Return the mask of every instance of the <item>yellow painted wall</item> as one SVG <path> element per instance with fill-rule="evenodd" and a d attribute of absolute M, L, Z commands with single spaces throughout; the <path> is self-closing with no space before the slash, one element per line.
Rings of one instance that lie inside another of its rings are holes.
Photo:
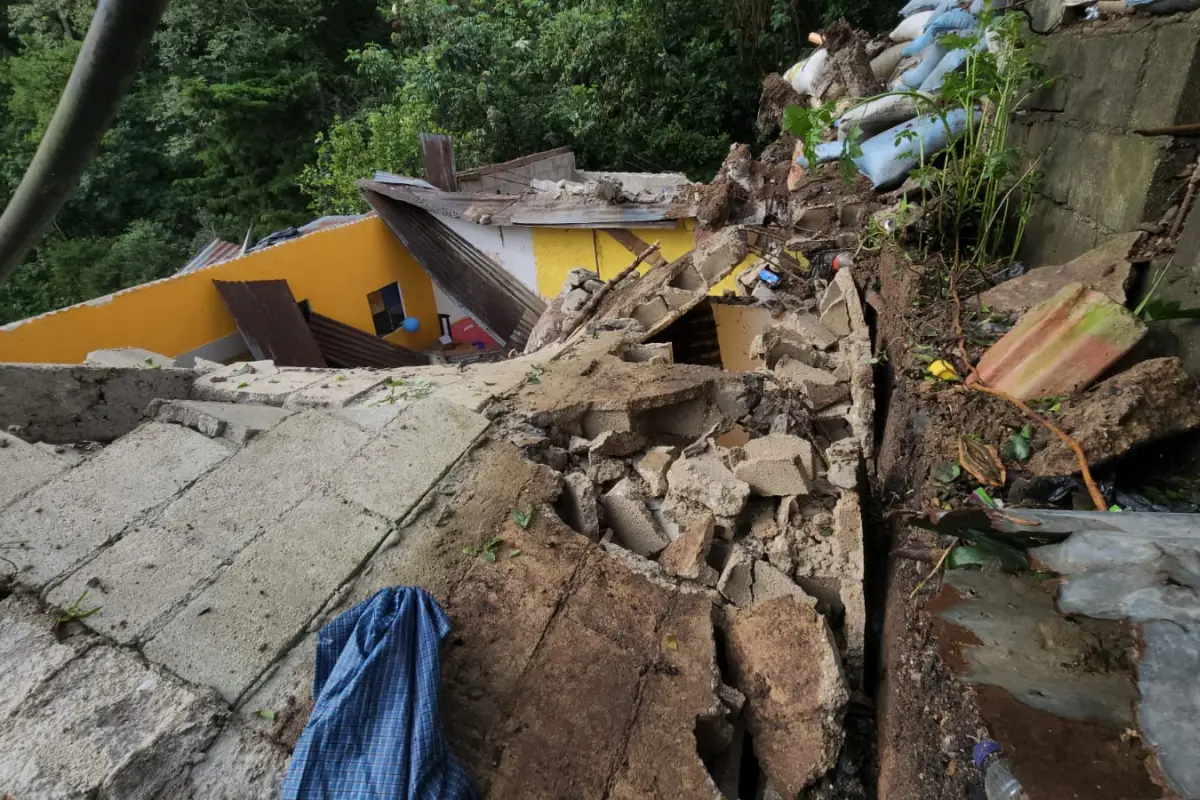
<path fill-rule="evenodd" d="M 122 347 L 141 347 L 173 358 L 233 333 L 237 328 L 211 281 L 287 279 L 296 300 L 309 300 L 312 310 L 368 332 L 374 332 L 367 294 L 393 282 L 399 282 L 407 315 L 419 318 L 422 328 L 415 334 L 398 333 L 388 337 L 394 343 L 415 349 L 427 348 L 439 338 L 439 326 L 432 284 L 426 274 L 377 216 L 326 230 L 212 267 L 127 290 L 102 300 L 74 306 L 0 329 L 0 362 L 80 363 L 91 350 Z"/>
<path fill-rule="evenodd" d="M 598 272 L 598 264 L 594 233 L 592 229 L 576 228 L 545 228 L 539 227 L 532 230 L 533 247 L 537 271 L 538 293 L 547 300 L 557 296 L 562 288 L 568 272 L 575 268 L 584 268 Z"/>

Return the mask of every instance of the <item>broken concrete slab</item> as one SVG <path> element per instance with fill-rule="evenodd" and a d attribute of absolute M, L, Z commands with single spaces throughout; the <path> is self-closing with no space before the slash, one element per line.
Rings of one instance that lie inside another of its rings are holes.
<path fill-rule="evenodd" d="M 387 535 L 386 523 L 335 497 L 317 496 L 304 501 L 234 558 L 232 565 L 143 646 L 144 655 L 190 681 L 213 686 L 228 702 L 233 703 L 303 630 L 315 614 Z"/>
<path fill-rule="evenodd" d="M 289 394 L 284 401 L 284 407 L 293 410 L 309 408 L 344 408 L 369 395 L 387 382 L 388 374 L 377 370 L 349 369 L 347 370 L 326 370 L 321 372 L 321 379 Z"/>
<path fill-rule="evenodd" d="M 714 530 L 712 516 L 707 516 L 690 522 L 685 530 L 663 552 L 659 562 L 669 574 L 688 579 L 697 580 L 705 573 L 712 570 L 705 561 L 712 542 Z"/>
<path fill-rule="evenodd" d="M 601 457 L 590 463 L 586 470 L 587 477 L 595 483 L 602 486 L 610 486 L 626 477 L 627 471 L 625 463 L 619 459 L 613 458 Z"/>
<path fill-rule="evenodd" d="M 147 413 L 160 422 L 178 424 L 192 429 L 212 438 L 224 438 L 238 445 L 243 445 L 255 436 L 269 429 L 287 417 L 291 412 L 269 406 L 184 400 L 154 401 Z"/>
<path fill-rule="evenodd" d="M 1038 267 L 1022 275 L 1004 282 L 981 294 L 978 300 L 993 311 L 1019 315 L 1039 304 L 1069 284 L 1076 283 L 1105 295 L 1120 304 L 1126 303 L 1126 291 L 1132 280 L 1134 265 L 1128 258 L 1132 248 L 1143 235 L 1139 230 L 1129 233 L 1115 235 L 1100 246 L 1063 265 Z"/>
<path fill-rule="evenodd" d="M 762 332 L 753 338 L 749 346 L 748 356 L 755 365 L 761 364 L 773 369 L 782 358 L 786 356 L 810 366 L 819 366 L 825 363 L 825 354 L 819 351 L 800 333 L 789 327 L 776 324 L 770 324 L 763 328 Z"/>
<path fill-rule="evenodd" d="M 329 371 L 306 368 L 279 368 L 269 361 L 256 362 L 236 362 L 216 371 L 204 375 L 195 380 L 192 393 L 192 399 L 224 402 L 282 406 L 293 393 L 329 379 Z"/>
<path fill-rule="evenodd" d="M 572 529 L 594 541 L 598 540 L 600 535 L 599 512 L 597 496 L 592 482 L 584 473 L 575 472 L 564 476 L 564 491 L 562 498 L 564 505 L 564 520 Z"/>
<path fill-rule="evenodd" d="M 681 458 L 675 461 L 668 470 L 669 495 L 704 506 L 719 517 L 735 517 L 742 511 L 750 494 L 750 487 L 743 481 L 737 478 L 715 454 L 707 453 L 693 458 Z"/>
<path fill-rule="evenodd" d="M 819 351 L 830 350 L 837 342 L 839 337 L 823 325 L 816 315 L 791 312 L 787 312 L 778 321 L 779 325 L 790 330 L 803 341 Z"/>
<path fill-rule="evenodd" d="M 39 589 L 121 533 L 143 514 L 163 504 L 232 454 L 227 446 L 180 426 L 150 423 L 109 446 L 84 463 L 56 477 L 8 506 L 0 517 L 0 541 L 25 543 L 21 548 L 6 551 L 5 556 L 18 566 L 17 583 Z"/>
<path fill-rule="evenodd" d="M 815 608 L 817 601 L 796 584 L 782 571 L 768 562 L 759 560 L 754 562 L 753 569 L 752 599 L 755 605 L 785 596 L 791 596 L 796 598 L 805 605 Z"/>
<path fill-rule="evenodd" d="M 728 653 L 735 686 L 746 695 L 750 732 L 753 737 L 755 752 L 768 779 L 784 796 L 793 797 L 835 765 L 844 736 L 842 721 L 849 695 L 833 639 L 824 618 L 794 595 L 787 595 L 736 612 L 728 626 Z"/>
<path fill-rule="evenodd" d="M 839 382 L 830 371 L 810 366 L 785 354 L 777 363 L 774 369 L 775 375 L 786 383 L 801 389 L 808 400 L 811 408 L 815 411 L 821 411 L 850 397 L 850 388 L 848 384 Z"/>
<path fill-rule="evenodd" d="M 1072 393 L 1086 387 L 1142 339 L 1147 329 L 1144 322 L 1103 294 L 1089 290 L 1077 282 L 1066 286 L 1051 298 L 1025 314 L 1012 329 L 985 353 L 968 383 L 975 380 L 1023 400 L 1027 400 Z"/>
<path fill-rule="evenodd" d="M 815 450 L 812 444 L 799 437 L 782 434 L 774 434 L 751 440 L 741 450 L 745 458 L 734 466 L 734 476 L 747 483 L 754 494 L 771 497 L 783 497 L 809 494 L 816 473 Z"/>
<path fill-rule="evenodd" d="M 431 397 L 409 405 L 382 433 L 349 459 L 331 483 L 337 493 L 387 519 L 400 520 L 463 453 L 469 450 L 490 424 L 487 419 L 443 398 Z"/>
<path fill-rule="evenodd" d="M 175 367 L 175 361 L 168 357 L 145 349 L 133 347 L 94 350 L 88 353 L 83 361 L 84 366 L 115 368 L 159 369 Z"/>
<path fill-rule="evenodd" d="M 631 551 L 643 557 L 652 557 L 667 547 L 670 541 L 664 532 L 659 529 L 652 514 L 646 504 L 646 500 L 629 479 L 623 479 L 600 499 L 604 510 L 605 524 L 615 531 L 617 541 Z"/>
<path fill-rule="evenodd" d="M 191 395 L 195 374 L 189 370 L 137 368 L 118 369 L 77 366 L 25 364 L 0 364 L 0 428 L 18 427 L 20 434 L 25 440 L 67 444 L 83 441 L 110 442 L 130 432 L 143 423 L 146 409 L 155 398 L 186 399 Z"/>
<path fill-rule="evenodd" d="M 1145 360 L 1126 371 L 1104 381 L 1064 408 L 1058 424 L 1083 448 L 1092 468 L 1130 451 L 1133 447 L 1200 427 L 1200 391 L 1183 370 L 1182 362 L 1177 357 Z M 1075 474 L 1080 467 L 1072 451 L 1053 437 L 1045 447 L 1036 452 L 1024 467 L 1032 474 L 1042 476 Z"/>
<path fill-rule="evenodd" d="M 677 448 L 666 446 L 652 447 L 642 456 L 635 460 L 633 464 L 635 472 L 647 483 L 651 495 L 655 497 L 661 497 L 665 495 L 669 488 L 667 477 L 668 470 L 675 460 L 678 454 Z"/>
<path fill-rule="evenodd" d="M 831 284 L 821 302 L 819 319 L 821 324 L 832 333 L 840 337 L 848 336 L 851 331 L 851 327 L 847 300 L 841 295 L 841 288 L 836 284 Z"/>
<path fill-rule="evenodd" d="M 831 286 L 839 287 L 840 297 L 845 303 L 850 325 L 850 331 L 868 331 L 864 308 L 850 267 L 844 266 L 835 272 L 834 279 Z"/>
<path fill-rule="evenodd" d="M 188 779 L 187 790 L 183 796 L 189 800 L 266 800 L 279 797 L 282 781 L 286 773 L 289 759 L 288 750 L 249 729 L 247 725 L 234 719 L 228 723 L 214 742 L 203 754 L 203 759 L 191 769 Z"/>
<path fill-rule="evenodd" d="M 53 632 L 59 617 L 57 613 L 44 612 L 34 599 L 14 593 L 0 602 L 0 719 L 6 719 L 40 686 L 95 642 L 94 638 L 83 636 L 67 637 L 60 643 Z"/>
<path fill-rule="evenodd" d="M 753 603 L 754 558 L 742 548 L 735 545 L 731 549 L 718 581 L 717 590 L 724 598 L 738 607 L 747 608 Z"/>
<path fill-rule="evenodd" d="M 10 434 L 0 431 L 0 508 L 27 492 L 41 485 L 68 468 L 67 462 L 40 448 Z"/>
<path fill-rule="evenodd" d="M 590 460 L 594 456 L 627 457 L 641 450 L 646 444 L 645 438 L 640 434 L 630 431 L 617 431 L 609 430 L 602 433 L 590 442 L 588 450 Z"/>
<path fill-rule="evenodd" d="M 716 284 L 726 276 L 750 254 L 745 235 L 741 229 L 735 226 L 728 226 L 715 232 L 696 247 L 692 259 L 693 265 L 708 286 Z"/>
<path fill-rule="evenodd" d="M 114 648 L 100 645 L 67 664 L 21 705 L 0 730 L 0 786 L 15 797 L 118 797 L 138 800 L 181 796 L 193 754 L 203 751 L 216 734 L 220 710 L 212 701 L 140 662 L 136 657 Z"/>

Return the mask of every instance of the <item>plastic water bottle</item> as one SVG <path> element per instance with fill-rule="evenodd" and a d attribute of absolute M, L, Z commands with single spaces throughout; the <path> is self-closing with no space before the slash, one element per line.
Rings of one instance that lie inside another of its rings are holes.
<path fill-rule="evenodd" d="M 1012 772 L 1010 763 L 1000 755 L 1001 748 L 995 741 L 988 739 L 980 742 L 974 748 L 973 759 L 977 768 L 984 773 L 985 794 L 988 800 L 1028 800 L 1020 783 Z"/>

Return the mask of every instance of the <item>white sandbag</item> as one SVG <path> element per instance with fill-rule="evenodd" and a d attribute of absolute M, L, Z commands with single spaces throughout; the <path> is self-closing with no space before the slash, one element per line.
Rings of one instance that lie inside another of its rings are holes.
<path fill-rule="evenodd" d="M 895 70 L 902 58 L 903 43 L 899 43 L 887 48 L 873 58 L 870 63 L 872 72 L 877 80 L 886 82 Z"/>
<path fill-rule="evenodd" d="M 928 114 L 924 114 L 887 130 L 860 143 L 862 154 L 854 160 L 855 164 L 871 181 L 875 189 L 886 189 L 900 184 L 912 169 L 918 165 L 922 157 L 927 161 L 935 154 L 945 148 L 952 139 L 957 139 L 966 128 L 966 110 L 960 108 L 947 113 L 944 122 L 941 117 Z M 917 139 L 897 138 L 906 131 L 916 131 Z M 982 117 L 978 110 L 974 115 L 975 124 Z"/>
<path fill-rule="evenodd" d="M 817 157 L 817 164 L 825 163 L 836 160 L 841 157 L 844 147 L 844 142 L 840 140 L 825 142 L 820 143 L 815 146 L 815 154 Z M 802 168 L 807 168 L 809 165 L 806 157 L 803 153 L 803 148 L 798 145 L 796 151 L 794 162 Z"/>
<path fill-rule="evenodd" d="M 856 127 L 860 128 L 866 137 L 915 117 L 917 113 L 916 103 L 911 96 L 897 95 L 888 95 L 875 99 L 851 109 L 841 116 L 836 122 L 840 137 L 846 131 Z"/>
<path fill-rule="evenodd" d="M 791 77 L 787 78 L 796 92 L 802 95 L 811 95 L 815 84 L 825 70 L 828 58 L 828 52 L 823 48 L 818 50 L 805 60 L 800 67 L 794 74 L 789 70 Z"/>
<path fill-rule="evenodd" d="M 914 14 L 903 20 L 889 35 L 890 40 L 896 42 L 906 42 L 914 40 L 922 34 L 927 23 L 932 20 L 936 12 L 932 10 Z"/>
<path fill-rule="evenodd" d="M 782 76 L 785 81 L 791 84 L 795 81 L 804 67 L 808 59 L 803 59 L 792 66 Z"/>
<path fill-rule="evenodd" d="M 900 16 L 906 18 L 918 13 L 936 8 L 940 4 L 940 0 L 909 0 L 899 11 Z"/>

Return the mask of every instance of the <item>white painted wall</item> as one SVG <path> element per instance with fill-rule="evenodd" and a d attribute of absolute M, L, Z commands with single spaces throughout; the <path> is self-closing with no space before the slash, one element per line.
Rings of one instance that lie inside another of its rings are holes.
<path fill-rule="evenodd" d="M 538 296 L 537 270 L 531 228 L 487 226 L 438 215 L 438 219 L 500 265 Z"/>

